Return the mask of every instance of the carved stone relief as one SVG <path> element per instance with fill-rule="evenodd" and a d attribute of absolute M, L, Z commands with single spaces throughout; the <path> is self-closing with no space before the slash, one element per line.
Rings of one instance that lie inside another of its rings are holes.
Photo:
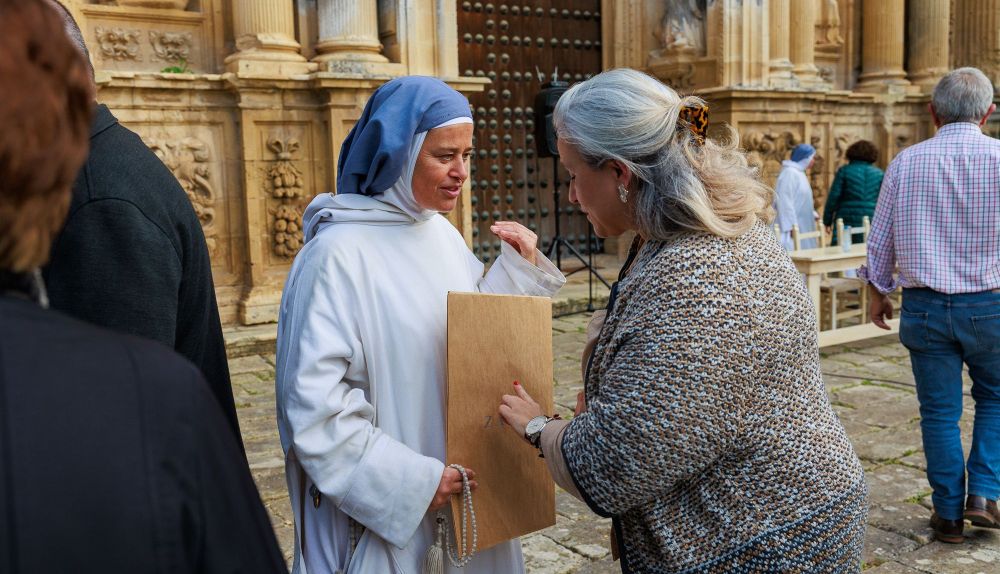
<path fill-rule="evenodd" d="M 303 233 L 300 225 L 302 214 L 294 204 L 281 204 L 275 211 L 275 217 L 273 231 L 273 248 L 276 255 L 290 258 L 295 256 L 303 245 Z"/>
<path fill-rule="evenodd" d="M 146 8 L 167 9 L 184 10 L 190 2 L 190 0 L 103 0 L 103 4 L 117 5 L 125 7 L 137 7 Z"/>
<path fill-rule="evenodd" d="M 799 136 L 791 131 L 775 132 L 750 131 L 746 133 L 742 138 L 749 162 L 761 169 L 763 179 L 773 184 L 774 178 L 768 178 L 767 174 L 773 173 L 775 177 L 780 169 L 780 165 L 783 160 L 787 159 L 792 148 L 800 142 Z"/>
<path fill-rule="evenodd" d="M 303 233 L 301 227 L 302 213 L 295 202 L 304 196 L 304 184 L 302 172 L 292 163 L 292 155 L 299 151 L 300 143 L 297 139 L 292 138 L 285 140 L 270 138 L 266 145 L 278 158 L 268 169 L 266 174 L 272 197 L 282 203 L 273 211 L 274 219 L 272 231 L 273 252 L 282 257 L 293 257 L 303 245 Z"/>
<path fill-rule="evenodd" d="M 211 153 L 209 145 L 200 139 L 192 137 L 185 137 L 175 141 L 156 139 L 147 141 L 150 148 L 172 172 L 186 193 L 202 225 L 210 253 L 214 253 L 216 247 L 215 210 L 216 192 L 210 180 L 210 167 Z"/>
<path fill-rule="evenodd" d="M 810 187 L 812 188 L 814 209 L 821 210 L 824 203 L 828 191 L 826 186 L 825 177 L 827 169 L 827 159 L 822 151 L 822 137 L 814 134 L 810 139 L 810 144 L 817 150 L 813 164 L 809 171 L 809 175 Z"/>
<path fill-rule="evenodd" d="M 841 21 L 838 0 L 814 0 L 819 3 L 819 7 L 817 11 L 818 18 L 816 24 L 816 44 L 821 47 L 834 48 L 838 48 L 844 44 L 844 39 L 841 33 Z"/>
<path fill-rule="evenodd" d="M 689 90 L 695 88 L 695 81 L 696 69 L 694 63 L 688 63 L 683 65 L 674 72 L 660 76 L 661 81 L 676 90 Z"/>
<path fill-rule="evenodd" d="M 706 0 L 664 0 L 664 14 L 661 20 L 659 28 L 654 32 L 660 48 L 651 55 L 658 57 L 677 55 L 704 56 L 706 52 L 706 33 L 705 26 Z"/>
<path fill-rule="evenodd" d="M 140 46 L 139 38 L 141 33 L 139 29 L 107 28 L 99 26 L 94 29 L 103 59 L 112 59 L 118 61 L 128 60 L 141 61 Z"/>
<path fill-rule="evenodd" d="M 835 138 L 834 142 L 838 167 L 841 164 L 846 162 L 846 150 L 851 145 L 862 138 L 855 133 L 851 132 L 839 133 Z"/>
<path fill-rule="evenodd" d="M 169 32 L 149 31 L 149 40 L 153 50 L 154 55 L 152 59 L 172 62 L 189 61 L 191 49 L 193 41 L 193 35 L 189 32 Z"/>

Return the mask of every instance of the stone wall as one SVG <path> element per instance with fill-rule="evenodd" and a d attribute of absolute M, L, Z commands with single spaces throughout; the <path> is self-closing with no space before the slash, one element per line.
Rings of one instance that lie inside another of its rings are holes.
<path fill-rule="evenodd" d="M 463 0 L 66 0 L 87 38 L 97 73 L 98 98 L 151 147 L 175 173 L 201 218 L 210 248 L 223 321 L 228 325 L 274 322 L 284 277 L 301 243 L 300 212 L 312 196 L 334 189 L 338 149 L 372 91 L 392 77 L 407 74 L 438 75 L 466 94 L 483 90 L 489 79 L 459 75 L 456 15 Z M 849 144 L 861 138 L 873 140 L 881 149 L 883 168 L 900 149 L 933 135 L 926 107 L 933 84 L 950 67 L 975 64 L 1000 81 L 999 0 L 547 0 L 541 4 L 565 10 L 580 4 L 599 8 L 604 68 L 628 66 L 649 71 L 681 92 L 702 94 L 709 102 L 716 131 L 724 121 L 736 127 L 744 145 L 770 182 L 791 145 L 808 141 L 820 150 L 812 178 L 818 207 Z M 472 240 L 469 193 L 451 219 Z M 486 12 L 515 3 L 463 2 Z M 993 122 L 987 131 L 1000 132 Z"/>
<path fill-rule="evenodd" d="M 78 0 L 66 2 L 81 26 L 96 69 L 99 101 L 108 105 L 124 125 L 137 132 L 178 178 L 201 219 L 209 246 L 222 319 L 228 325 L 275 322 L 282 285 L 293 258 L 302 244 L 301 211 L 317 193 L 335 190 L 335 167 L 341 144 L 373 90 L 392 77 L 413 73 L 439 76 L 466 93 L 482 90 L 486 79 L 458 77 L 454 28 L 454 3 L 435 0 L 321 0 L 295 3 L 291 0 L 127 0 L 92 3 Z M 454 214 L 454 222 L 461 227 L 468 214 L 468 201 Z M 380 39 L 392 41 L 391 57 L 382 54 Z"/>

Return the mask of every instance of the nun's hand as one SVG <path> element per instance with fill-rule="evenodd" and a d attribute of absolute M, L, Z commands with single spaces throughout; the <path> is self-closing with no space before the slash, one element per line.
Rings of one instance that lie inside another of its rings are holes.
<path fill-rule="evenodd" d="M 536 247 L 538 238 L 536 234 L 519 223 L 512 221 L 497 221 L 491 227 L 491 231 L 501 239 L 516 249 L 521 256 L 533 265 L 537 265 Z"/>

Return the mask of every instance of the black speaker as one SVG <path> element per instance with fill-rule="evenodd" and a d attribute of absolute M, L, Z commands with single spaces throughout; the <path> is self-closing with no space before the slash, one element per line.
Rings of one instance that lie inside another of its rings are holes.
<path fill-rule="evenodd" d="M 552 80 L 542 86 L 541 90 L 536 96 L 534 101 L 535 127 L 535 139 L 538 157 L 558 157 L 558 151 L 556 143 L 557 138 L 553 124 L 553 114 L 555 106 L 560 97 L 569 89 L 568 83 L 558 80 Z"/>

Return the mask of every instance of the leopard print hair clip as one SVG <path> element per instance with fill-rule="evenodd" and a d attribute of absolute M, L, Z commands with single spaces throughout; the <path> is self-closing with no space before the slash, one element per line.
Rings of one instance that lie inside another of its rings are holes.
<path fill-rule="evenodd" d="M 690 104 L 681 108 L 678 120 L 678 130 L 689 129 L 694 136 L 696 141 L 699 145 L 703 144 L 707 135 L 709 107 L 705 104 Z"/>

